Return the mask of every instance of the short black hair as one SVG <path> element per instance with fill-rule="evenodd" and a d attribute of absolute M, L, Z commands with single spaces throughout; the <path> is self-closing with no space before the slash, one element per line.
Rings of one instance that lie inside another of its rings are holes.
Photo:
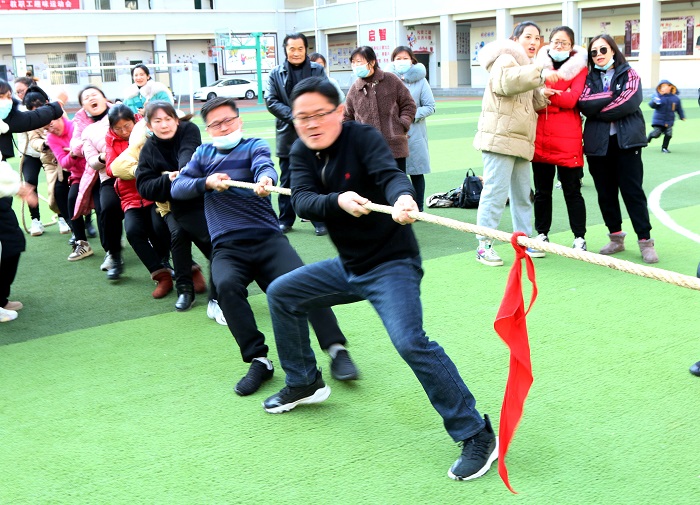
<path fill-rule="evenodd" d="M 327 79 L 323 77 L 309 77 L 301 81 L 294 87 L 290 96 L 290 101 L 292 105 L 297 98 L 305 94 L 315 92 L 324 96 L 337 108 L 340 104 L 340 96 L 335 86 Z"/>
<path fill-rule="evenodd" d="M 78 97 L 79 104 L 82 106 L 82 96 L 85 91 L 92 89 L 97 90 L 105 99 L 107 98 L 104 92 L 98 86 L 94 85 L 87 85 L 79 92 Z"/>
<path fill-rule="evenodd" d="M 240 114 L 236 103 L 234 99 L 229 97 L 215 97 L 205 103 L 202 107 L 200 112 L 201 116 L 205 122 L 208 115 L 211 111 L 219 107 L 226 106 L 230 107 L 236 114 Z"/>
<path fill-rule="evenodd" d="M 618 66 L 628 63 L 624 55 L 620 50 L 614 39 L 610 35 L 606 34 L 601 34 L 592 38 L 588 45 L 588 67 L 590 72 L 595 68 L 595 64 L 591 55 L 591 48 L 594 42 L 600 39 L 602 39 L 606 41 L 610 47 L 614 54 L 613 57 L 614 62 L 613 65 Z"/>
<path fill-rule="evenodd" d="M 143 70 L 146 75 L 150 78 L 150 72 L 147 66 L 143 64 L 137 64 L 132 68 L 131 73 L 131 75 L 133 80 L 133 76 L 136 69 L 139 69 Z"/>
<path fill-rule="evenodd" d="M 33 110 L 43 105 L 47 104 L 50 100 L 48 94 L 42 89 L 35 85 L 31 85 L 33 86 L 28 87 L 25 94 L 22 102 L 28 110 Z"/>
<path fill-rule="evenodd" d="M 523 21 L 514 27 L 513 33 L 511 39 L 517 40 L 528 26 L 531 26 L 537 29 L 541 36 L 541 29 L 535 22 L 531 21 Z"/>
<path fill-rule="evenodd" d="M 319 59 L 323 61 L 324 67 L 328 65 L 326 59 L 323 54 L 316 52 L 309 54 L 309 57 L 310 61 L 315 62 L 319 60 Z"/>
<path fill-rule="evenodd" d="M 108 119 L 110 127 L 113 128 L 119 121 L 124 119 L 133 121 L 134 123 L 136 122 L 134 113 L 129 107 L 122 103 L 115 105 L 109 109 L 108 114 Z"/>
<path fill-rule="evenodd" d="M 8 82 L 1 78 L 0 79 L 0 94 L 4 94 L 8 92 L 12 93 L 12 88 L 9 84 Z"/>
<path fill-rule="evenodd" d="M 372 65 L 375 70 L 380 68 L 377 59 L 376 54 L 373 48 L 369 46 L 361 46 L 352 51 L 350 58 L 351 63 L 355 55 L 361 55 L 368 63 Z"/>
<path fill-rule="evenodd" d="M 294 32 L 286 35 L 283 41 L 283 47 L 287 48 L 286 47 L 289 40 L 297 39 L 301 39 L 303 41 L 305 49 L 309 50 L 308 49 L 308 42 L 307 37 L 303 34 L 298 32 Z M 286 48 L 285 50 L 285 55 L 286 53 Z"/>

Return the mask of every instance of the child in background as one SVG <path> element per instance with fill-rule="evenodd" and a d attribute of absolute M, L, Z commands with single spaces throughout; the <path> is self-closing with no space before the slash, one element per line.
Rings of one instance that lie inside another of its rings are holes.
<path fill-rule="evenodd" d="M 653 130 L 648 134 L 647 141 L 650 143 L 652 139 L 659 138 L 663 132 L 664 137 L 662 148 L 662 153 L 671 153 L 668 149 L 669 144 L 672 137 L 672 130 L 675 119 L 676 112 L 684 122 L 686 118 L 678 94 L 677 88 L 668 80 L 663 80 L 657 85 L 656 92 L 649 102 L 649 106 L 655 110 L 653 115 L 652 124 Z"/>

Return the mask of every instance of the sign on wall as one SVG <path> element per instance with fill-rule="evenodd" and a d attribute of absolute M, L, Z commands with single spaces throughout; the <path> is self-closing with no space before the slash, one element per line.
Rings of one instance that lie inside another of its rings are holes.
<path fill-rule="evenodd" d="M 420 27 L 417 29 L 413 26 L 407 26 L 406 31 L 407 45 L 416 53 L 433 53 L 435 45 L 433 37 L 433 30 L 430 28 Z"/>
<path fill-rule="evenodd" d="M 492 27 L 472 27 L 471 38 L 464 33 L 463 33 L 462 38 L 466 40 L 467 45 L 473 43 L 473 47 L 471 49 L 471 60 L 473 65 L 478 65 L 478 54 L 481 48 L 490 42 L 496 40 L 496 26 Z M 460 46 L 464 47 L 465 40 L 460 41 L 458 38 L 458 48 L 459 50 Z M 459 38 L 460 33 L 458 35 Z"/>
<path fill-rule="evenodd" d="M 361 46 L 370 46 L 375 52 L 380 67 L 390 62 L 392 52 L 394 48 L 395 39 L 393 25 L 392 23 L 385 23 L 381 24 L 365 25 L 361 27 L 359 41 Z"/>
<path fill-rule="evenodd" d="M 65 10 L 80 9 L 80 0 L 0 0 L 0 10 Z"/>
<path fill-rule="evenodd" d="M 331 43 L 329 40 L 328 47 L 328 61 L 330 69 L 335 70 L 351 70 L 350 57 L 351 53 L 356 47 L 355 40 L 351 41 L 339 41 Z"/>
<path fill-rule="evenodd" d="M 224 48 L 217 48 L 221 53 L 221 60 L 223 75 L 240 74 L 248 74 L 257 72 L 255 43 L 257 39 L 249 34 L 233 34 L 217 41 L 223 42 Z M 277 34 L 263 34 L 260 39 L 262 48 L 261 61 L 261 68 L 263 72 L 271 70 L 277 65 L 276 50 Z M 244 46 L 251 46 L 250 48 Z"/>
<path fill-rule="evenodd" d="M 660 55 L 664 56 L 675 55 L 693 55 L 694 33 L 694 16 L 685 16 L 687 17 L 665 18 L 661 18 L 660 34 L 661 44 L 660 51 Z M 637 56 L 639 52 L 640 35 L 639 24 L 639 20 L 626 20 L 625 25 L 624 52 L 626 56 Z"/>

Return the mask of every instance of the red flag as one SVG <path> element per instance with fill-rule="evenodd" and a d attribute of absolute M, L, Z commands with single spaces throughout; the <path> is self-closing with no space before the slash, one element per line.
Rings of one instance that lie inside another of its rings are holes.
<path fill-rule="evenodd" d="M 526 320 L 526 316 L 537 296 L 537 289 L 534 266 L 532 260 L 526 253 L 526 247 L 517 244 L 517 236 L 527 236 L 521 232 L 516 232 L 512 235 L 511 242 L 516 252 L 516 258 L 510 272 L 506 290 L 494 324 L 495 330 L 510 349 L 510 367 L 500 416 L 499 429 L 498 467 L 501 478 L 511 492 L 515 493 L 509 482 L 505 459 L 508 448 L 522 416 L 524 404 L 533 380 Z M 521 262 L 525 258 L 528 278 L 532 285 L 532 295 L 529 308 L 525 310 L 521 283 L 522 271 Z"/>

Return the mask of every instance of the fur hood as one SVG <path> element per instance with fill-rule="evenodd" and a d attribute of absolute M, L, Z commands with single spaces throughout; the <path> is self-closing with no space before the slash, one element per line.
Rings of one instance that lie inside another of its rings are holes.
<path fill-rule="evenodd" d="M 419 81 L 425 78 L 427 74 L 425 67 L 422 63 L 418 63 L 411 66 L 407 72 L 403 74 L 396 72 L 393 62 L 384 67 L 385 72 L 390 72 L 395 74 L 405 82 L 411 84 Z"/>
<path fill-rule="evenodd" d="M 666 84 L 670 86 L 670 94 L 676 95 L 679 94 L 679 93 L 675 85 L 670 82 L 671 81 L 665 80 L 661 80 L 657 86 L 656 88 L 656 92 L 660 94 L 660 88 L 662 84 Z"/>
<path fill-rule="evenodd" d="M 164 92 L 169 95 L 171 94 L 168 88 L 163 84 L 150 78 L 145 85 L 140 88 L 134 83 L 130 84 L 126 91 L 126 99 L 134 98 L 140 94 L 149 100 L 154 95 L 160 92 Z"/>
<path fill-rule="evenodd" d="M 573 53 L 562 65 L 558 70 L 558 72 L 563 80 L 569 81 L 578 75 L 581 71 L 587 67 L 588 63 L 588 54 L 586 49 L 575 44 L 571 51 Z M 536 59 L 536 63 L 543 66 L 546 69 L 554 70 L 554 65 L 552 60 L 549 56 L 550 45 L 544 45 L 538 52 Z"/>
<path fill-rule="evenodd" d="M 487 44 L 478 51 L 478 60 L 481 66 L 488 71 L 499 56 L 503 54 L 508 54 L 512 56 L 520 66 L 527 65 L 532 63 L 524 49 L 520 44 L 510 39 L 493 41 Z"/>

